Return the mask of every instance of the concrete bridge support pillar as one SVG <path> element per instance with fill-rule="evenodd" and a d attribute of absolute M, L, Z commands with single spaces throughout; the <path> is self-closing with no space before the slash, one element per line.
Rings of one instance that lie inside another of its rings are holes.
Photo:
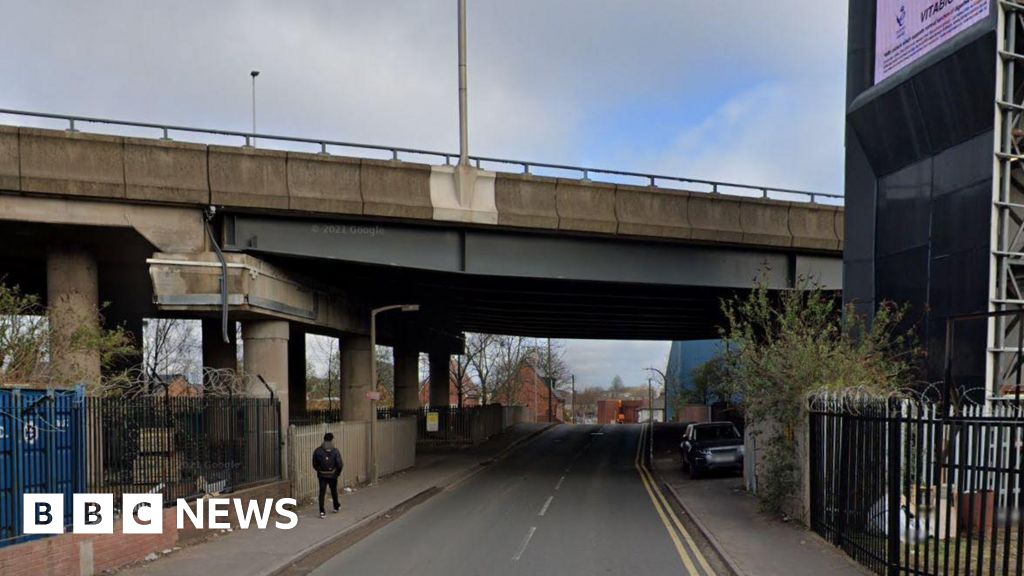
<path fill-rule="evenodd" d="M 300 417 L 306 414 L 306 344 L 305 331 L 293 325 L 289 335 L 288 350 L 289 382 L 288 390 L 290 415 L 294 417 Z"/>
<path fill-rule="evenodd" d="M 75 246 L 50 246 L 47 257 L 47 289 L 51 345 L 51 366 L 53 373 L 52 385 L 56 387 L 71 387 L 79 383 L 98 383 L 101 376 L 101 364 L 100 351 L 94 347 L 81 344 L 80 338 L 99 333 L 97 264 L 94 255 L 86 249 Z"/>
<path fill-rule="evenodd" d="M 394 400 L 395 408 L 399 410 L 420 410 L 419 387 L 419 353 L 413 349 L 394 347 Z"/>
<path fill-rule="evenodd" d="M 430 352 L 429 357 L 430 372 L 429 387 L 429 403 L 431 408 L 448 407 L 450 404 L 450 354 L 439 352 Z"/>
<path fill-rule="evenodd" d="M 370 340 L 368 336 L 348 334 L 340 337 L 341 389 L 342 419 L 346 421 L 369 421 L 371 417 L 371 402 L 365 395 L 371 390 L 370 381 L 370 367 L 371 357 Z"/>
<path fill-rule="evenodd" d="M 229 342 L 224 342 L 222 332 L 220 319 L 204 318 L 201 320 L 202 332 L 202 363 L 204 368 L 217 369 L 229 369 L 237 372 L 238 367 L 236 333 L 233 322 L 230 322 L 228 332 Z"/>
<path fill-rule="evenodd" d="M 100 262 L 98 266 L 99 302 L 104 304 L 101 314 L 104 327 L 111 330 L 121 328 L 125 330 L 137 353 L 117 358 L 109 365 L 103 367 L 106 375 L 114 375 L 127 371 L 139 371 L 142 367 L 144 317 L 154 316 L 152 285 L 146 266 L 137 263 L 115 262 L 106 263 Z"/>
<path fill-rule="evenodd" d="M 269 397 L 270 393 L 257 376 L 261 376 L 273 390 L 274 397 L 280 400 L 281 447 L 282 461 L 281 474 L 283 479 L 287 479 L 287 431 L 289 422 L 288 383 L 288 351 L 289 325 L 287 321 L 273 320 L 254 320 L 242 322 L 243 354 L 243 368 L 248 378 L 245 394 L 256 397 Z M 261 466 L 265 468 L 273 464 L 270 458 L 276 455 L 271 451 L 260 453 L 251 450 L 247 455 L 250 466 Z M 249 445 L 255 448 L 257 444 L 253 443 Z"/>

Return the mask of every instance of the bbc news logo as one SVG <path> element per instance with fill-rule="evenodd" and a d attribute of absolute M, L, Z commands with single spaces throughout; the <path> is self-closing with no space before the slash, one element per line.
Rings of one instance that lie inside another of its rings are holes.
<path fill-rule="evenodd" d="M 274 529 L 289 530 L 297 525 L 298 517 L 294 509 L 298 503 L 292 498 L 255 500 L 219 498 L 197 499 L 192 506 L 182 498 L 176 501 L 176 526 L 180 531 L 190 524 L 197 529 L 229 529 L 232 510 L 240 529 L 256 528 L 263 530 L 269 527 L 275 514 L 278 518 L 273 523 Z M 23 533 L 51 535 L 65 533 L 65 495 L 57 493 L 32 493 L 23 495 Z M 79 534 L 110 534 L 114 532 L 115 507 L 113 494 L 72 494 L 72 532 Z M 124 494 L 121 503 L 122 533 L 127 534 L 161 534 L 163 530 L 163 498 L 161 494 Z"/>

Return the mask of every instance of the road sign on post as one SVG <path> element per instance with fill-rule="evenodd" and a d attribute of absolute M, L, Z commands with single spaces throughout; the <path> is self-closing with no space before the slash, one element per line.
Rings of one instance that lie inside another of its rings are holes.
<path fill-rule="evenodd" d="M 439 432 L 439 413 L 435 411 L 427 412 L 426 423 L 426 432 Z"/>

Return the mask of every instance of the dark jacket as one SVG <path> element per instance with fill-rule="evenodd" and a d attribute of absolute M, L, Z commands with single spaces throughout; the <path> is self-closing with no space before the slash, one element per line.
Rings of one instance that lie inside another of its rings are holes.
<path fill-rule="evenodd" d="M 328 478 L 337 478 L 341 474 L 343 467 L 343 461 L 339 450 L 334 447 L 331 442 L 325 442 L 314 451 L 312 461 L 313 468 L 317 471 L 318 476 Z"/>

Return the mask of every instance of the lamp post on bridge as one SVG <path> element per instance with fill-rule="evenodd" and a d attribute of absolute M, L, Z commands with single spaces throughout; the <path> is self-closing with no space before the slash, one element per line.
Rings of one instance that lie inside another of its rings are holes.
<path fill-rule="evenodd" d="M 371 484 L 376 484 L 378 479 L 378 456 L 376 448 L 377 404 L 379 393 L 377 389 L 376 324 L 376 318 L 378 314 L 389 311 L 398 310 L 405 312 L 415 312 L 420 310 L 419 305 L 410 304 L 392 305 L 376 308 L 371 311 L 370 326 L 370 382 L 371 390 L 366 394 L 371 405 L 370 432 L 369 436 L 370 448 L 369 452 L 370 462 Z"/>
<path fill-rule="evenodd" d="M 261 73 L 257 70 L 252 70 L 250 73 L 252 84 L 251 94 L 252 100 L 252 146 L 256 147 L 256 140 L 255 136 L 256 132 L 256 77 Z"/>
<path fill-rule="evenodd" d="M 458 0 L 458 76 L 460 152 L 459 166 L 469 167 L 468 139 L 468 108 L 467 65 L 467 43 L 466 18 L 467 4 L 466 0 Z"/>

